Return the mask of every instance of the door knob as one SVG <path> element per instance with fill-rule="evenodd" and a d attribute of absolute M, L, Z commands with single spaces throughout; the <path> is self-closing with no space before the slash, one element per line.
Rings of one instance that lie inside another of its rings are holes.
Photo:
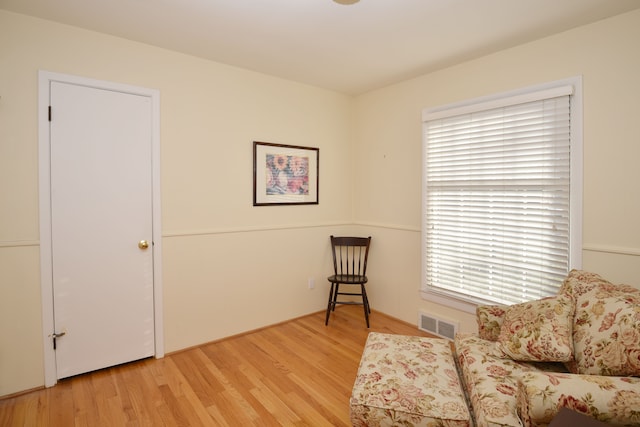
<path fill-rule="evenodd" d="M 138 247 L 143 250 L 147 249 L 149 246 L 148 242 L 146 240 L 142 240 L 138 243 Z"/>

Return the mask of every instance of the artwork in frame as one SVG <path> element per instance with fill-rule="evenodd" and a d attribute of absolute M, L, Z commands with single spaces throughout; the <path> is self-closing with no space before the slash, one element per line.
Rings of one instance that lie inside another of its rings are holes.
<path fill-rule="evenodd" d="M 319 148 L 278 144 L 253 141 L 253 206 L 284 205 L 318 204 L 319 174 Z"/>

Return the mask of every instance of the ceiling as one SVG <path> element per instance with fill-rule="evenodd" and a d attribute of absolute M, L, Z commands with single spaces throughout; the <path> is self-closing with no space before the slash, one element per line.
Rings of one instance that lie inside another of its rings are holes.
<path fill-rule="evenodd" d="M 363 0 L 351 5 L 342 5 L 330 0 L 0 0 L 0 8 L 113 35 L 287 79 L 350 94 L 358 94 L 461 62 L 638 8 L 639 0 Z"/>

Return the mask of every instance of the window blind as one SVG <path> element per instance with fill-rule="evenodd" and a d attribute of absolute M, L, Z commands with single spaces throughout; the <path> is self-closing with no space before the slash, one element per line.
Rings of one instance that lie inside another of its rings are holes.
<path fill-rule="evenodd" d="M 494 102 L 488 109 L 466 107 L 461 114 L 438 114 L 425 122 L 424 195 L 424 262 L 426 286 L 430 291 L 477 301 L 510 304 L 531 300 L 554 294 L 569 268 L 570 233 L 570 117 L 571 99 L 568 90 L 531 97 L 523 102 L 508 102 L 496 107 Z"/>

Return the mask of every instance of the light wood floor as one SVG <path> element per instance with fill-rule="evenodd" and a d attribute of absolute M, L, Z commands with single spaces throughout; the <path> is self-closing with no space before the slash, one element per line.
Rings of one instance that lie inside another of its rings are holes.
<path fill-rule="evenodd" d="M 367 330 L 361 306 L 341 306 L 333 313 L 328 326 L 324 326 L 324 313 L 319 313 L 268 328 L 169 355 L 160 360 L 148 359 L 62 380 L 56 386 L 0 401 L 0 426 L 279 426 L 349 426 L 349 398 L 366 338 L 369 331 L 427 336 L 413 325 L 407 324 L 374 311 L 371 316 L 371 328 Z"/>

